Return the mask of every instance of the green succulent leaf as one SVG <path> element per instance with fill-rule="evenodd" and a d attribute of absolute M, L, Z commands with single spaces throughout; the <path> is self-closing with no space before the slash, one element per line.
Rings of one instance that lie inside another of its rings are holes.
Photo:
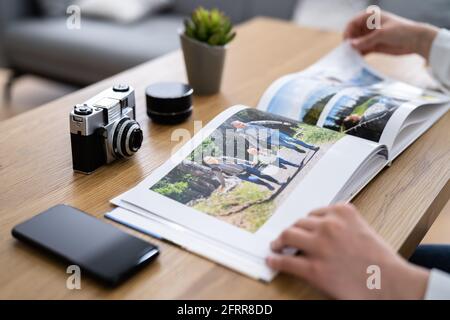
<path fill-rule="evenodd" d="M 208 44 L 212 45 L 213 46 L 221 45 L 222 40 L 222 36 L 220 34 L 216 33 L 217 34 L 213 34 L 208 40 Z"/>
<path fill-rule="evenodd" d="M 228 43 L 232 41 L 236 36 L 236 32 L 234 32 L 232 33 L 227 35 L 225 39 L 225 43 Z"/>
<path fill-rule="evenodd" d="M 192 13 L 190 18 L 185 20 L 184 24 L 185 26 L 185 35 L 189 37 L 213 46 L 224 46 L 235 38 L 236 34 L 233 30 L 233 25 L 228 17 L 222 12 L 217 9 L 207 10 L 203 7 L 199 7 Z"/>

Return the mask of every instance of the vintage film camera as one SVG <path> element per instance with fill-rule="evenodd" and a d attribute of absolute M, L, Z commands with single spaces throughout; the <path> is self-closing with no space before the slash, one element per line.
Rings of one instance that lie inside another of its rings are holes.
<path fill-rule="evenodd" d="M 118 85 L 104 91 L 82 104 L 76 105 L 70 114 L 70 126 L 72 153 L 73 169 L 78 172 L 89 174 L 101 166 L 120 158 L 128 158 L 138 151 L 141 146 L 143 139 L 143 133 L 136 119 L 134 89 L 127 85 Z"/>

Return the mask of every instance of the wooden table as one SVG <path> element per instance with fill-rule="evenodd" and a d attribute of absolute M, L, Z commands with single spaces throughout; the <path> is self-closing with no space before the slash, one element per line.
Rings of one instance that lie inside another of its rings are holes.
<path fill-rule="evenodd" d="M 230 298 L 243 299 L 314 298 L 322 296 L 302 282 L 285 275 L 278 276 L 271 284 L 265 284 L 249 279 L 212 262 L 170 245 L 130 230 L 126 230 L 159 245 L 163 251 L 157 261 L 115 290 L 108 289 L 87 278 L 82 278 L 82 289 L 70 291 L 66 287 L 65 266 L 35 251 L 13 239 L 10 233 L 13 226 L 58 203 L 70 204 L 104 220 L 103 214 L 112 208 L 108 201 L 141 181 L 168 158 L 174 145 L 170 138 L 175 127 L 157 125 L 149 121 L 145 113 L 144 88 L 150 83 L 169 80 L 185 81 L 185 74 L 181 52 L 174 52 L 6 121 L 0 123 L 0 298 L 123 298 L 132 299 L 171 298 Z M 392 167 L 382 172 L 354 201 L 364 216 L 389 244 L 406 255 L 417 245 L 450 196 L 450 114 L 448 114 L 393 163 Z M 298 27 L 289 23 L 260 18 L 239 26 L 237 39 L 230 46 L 222 92 L 214 97 L 195 97 L 195 112 L 190 120 L 179 126 L 193 131 L 193 120 L 202 120 L 205 124 L 228 106 L 241 103 L 255 106 L 259 98 L 272 81 L 285 74 L 303 69 L 313 63 L 340 43 L 340 34 Z M 103 167 L 88 177 L 72 172 L 68 115 L 74 104 L 82 102 L 113 84 L 124 81 L 135 87 L 137 93 L 138 119 L 144 130 L 144 145 L 134 158 Z M 417 81 L 427 81 L 422 61 L 416 57 L 396 58 L 372 55 L 370 62 L 386 73 Z"/>

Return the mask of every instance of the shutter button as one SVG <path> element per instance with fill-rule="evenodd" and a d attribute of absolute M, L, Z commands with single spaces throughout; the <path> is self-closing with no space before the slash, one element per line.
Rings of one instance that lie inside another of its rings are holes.
<path fill-rule="evenodd" d="M 118 84 L 113 87 L 113 91 L 118 92 L 127 92 L 129 90 L 129 86 L 124 84 Z"/>
<path fill-rule="evenodd" d="M 77 115 L 81 115 L 83 116 L 88 115 L 92 113 L 92 108 L 86 105 L 76 105 L 75 108 L 74 113 Z"/>

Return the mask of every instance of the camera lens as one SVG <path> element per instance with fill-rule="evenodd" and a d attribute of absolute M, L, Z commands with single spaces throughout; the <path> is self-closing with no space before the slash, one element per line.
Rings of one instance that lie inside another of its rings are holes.
<path fill-rule="evenodd" d="M 130 157 L 139 150 L 142 144 L 143 138 L 143 133 L 138 123 L 134 120 L 127 118 L 122 118 L 117 124 L 113 132 L 112 148 L 117 158 L 126 157 L 124 158 Z"/>
<path fill-rule="evenodd" d="M 134 129 L 131 133 L 129 143 L 129 148 L 135 152 L 141 147 L 143 140 L 143 134 L 141 129 Z"/>

